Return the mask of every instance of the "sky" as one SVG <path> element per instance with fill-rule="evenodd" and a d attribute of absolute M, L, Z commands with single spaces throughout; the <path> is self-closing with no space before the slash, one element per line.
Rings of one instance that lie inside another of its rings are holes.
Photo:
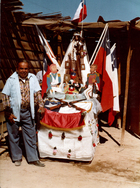
<path fill-rule="evenodd" d="M 87 12 L 87 16 L 84 22 L 97 22 L 99 16 L 103 17 L 105 21 L 114 20 L 129 21 L 137 17 L 140 17 L 140 0 L 86 0 Z M 60 13 L 65 17 L 66 16 L 70 16 L 71 18 L 72 19 L 81 1 L 79 0 L 19 0 L 24 4 L 23 9 L 23 11 L 27 13 L 34 13 L 43 12 L 43 14 L 50 14 L 55 12 Z"/>

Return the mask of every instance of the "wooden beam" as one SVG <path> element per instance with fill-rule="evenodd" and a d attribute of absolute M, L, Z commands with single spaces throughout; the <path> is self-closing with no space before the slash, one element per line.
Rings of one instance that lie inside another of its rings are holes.
<path fill-rule="evenodd" d="M 130 68 L 130 63 L 133 50 L 132 52 L 131 47 L 130 45 L 129 48 L 127 59 L 127 63 L 126 74 L 126 79 L 125 94 L 124 103 L 123 118 L 123 122 L 121 136 L 121 145 L 123 145 L 124 139 L 125 130 L 126 122 L 127 107 L 128 96 L 129 82 Z"/>

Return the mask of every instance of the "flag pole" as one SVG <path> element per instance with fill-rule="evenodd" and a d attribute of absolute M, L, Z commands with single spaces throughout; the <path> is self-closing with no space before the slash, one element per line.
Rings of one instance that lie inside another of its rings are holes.
<path fill-rule="evenodd" d="M 91 58 L 89 62 L 90 65 L 96 52 L 98 47 L 100 46 L 98 45 L 102 46 L 101 45 L 100 43 L 102 38 L 103 38 L 103 34 L 105 37 L 105 32 L 107 31 L 108 25 L 109 24 L 106 24 L 102 33 L 96 47 Z M 98 48 L 98 50 L 99 50 L 99 49 Z"/>
<path fill-rule="evenodd" d="M 95 59 L 97 55 L 101 45 L 102 45 L 101 40 L 103 41 L 104 38 L 108 27 L 108 24 L 106 24 L 104 29 L 99 40 L 95 49 L 91 58 L 89 62 L 89 66 L 90 65 L 92 61 L 95 54 L 96 53 L 96 55 L 94 59 Z M 97 49 L 98 47 L 98 51 Z M 97 51 L 97 53 L 95 52 Z M 103 37 L 103 35 L 104 35 L 104 36 Z M 100 45 L 100 46 L 99 47 L 99 45 Z"/>
<path fill-rule="evenodd" d="M 83 37 L 83 21 L 84 9 L 84 0 L 83 0 L 82 4 L 83 2 L 83 6 L 82 17 L 82 22 L 81 33 L 81 37 Z"/>
<path fill-rule="evenodd" d="M 129 82 L 130 68 L 130 62 L 133 50 L 132 51 L 131 46 L 129 46 L 129 50 L 127 60 L 126 76 L 126 83 L 125 92 L 124 105 L 123 120 L 122 130 L 121 137 L 121 147 L 123 144 L 124 140 L 125 128 L 126 120 L 127 106 L 128 96 Z"/>
<path fill-rule="evenodd" d="M 113 46 L 112 46 L 110 50 L 111 50 L 112 53 L 116 47 L 116 43 L 115 42 Z"/>

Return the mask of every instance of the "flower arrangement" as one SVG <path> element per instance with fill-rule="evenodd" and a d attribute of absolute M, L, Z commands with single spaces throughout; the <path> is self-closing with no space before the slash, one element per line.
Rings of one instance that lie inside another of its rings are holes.
<path fill-rule="evenodd" d="M 97 144 L 93 143 L 93 147 L 96 147 L 96 145 Z"/>
<path fill-rule="evenodd" d="M 49 140 L 50 139 L 51 139 L 53 135 L 51 131 L 48 133 Z"/>
<path fill-rule="evenodd" d="M 61 138 L 62 140 L 65 139 L 65 133 L 63 131 Z"/>
<path fill-rule="evenodd" d="M 78 141 L 81 141 L 82 140 L 82 136 L 80 135 L 79 134 Z"/>
<path fill-rule="evenodd" d="M 93 130 L 90 131 L 91 135 L 93 135 Z"/>
<path fill-rule="evenodd" d="M 88 126 L 91 127 L 92 123 L 89 119 L 88 124 Z"/>
<path fill-rule="evenodd" d="M 99 124 L 96 124 L 97 127 L 99 127 Z"/>
<path fill-rule="evenodd" d="M 69 149 L 68 152 L 67 157 L 70 158 L 71 156 L 71 149 Z"/>
<path fill-rule="evenodd" d="M 53 151 L 53 155 L 56 155 L 57 153 L 57 147 L 54 147 Z"/>

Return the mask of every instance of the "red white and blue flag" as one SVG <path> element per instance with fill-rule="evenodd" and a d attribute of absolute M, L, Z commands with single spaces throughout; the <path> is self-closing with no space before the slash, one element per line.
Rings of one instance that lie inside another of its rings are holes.
<path fill-rule="evenodd" d="M 48 57 L 52 63 L 57 64 L 55 65 L 59 68 L 60 67 L 52 50 L 51 47 L 48 42 L 44 37 L 40 30 L 39 29 L 37 25 L 35 25 L 38 33 L 38 36 L 42 45 L 43 46 L 46 53 Z"/>
<path fill-rule="evenodd" d="M 101 101 L 102 111 L 104 112 L 108 110 L 109 110 L 108 123 L 110 125 L 112 124 L 115 118 L 116 112 L 117 111 L 119 111 L 119 107 L 118 88 L 118 82 L 116 58 L 115 52 L 115 48 L 110 49 L 110 42 L 109 35 L 108 24 L 106 24 L 106 25 L 100 39 L 102 40 L 98 43 L 99 47 L 97 48 L 98 50 L 92 64 L 97 64 L 97 71 L 100 75 L 100 79 L 101 81 L 100 85 L 101 97 Z"/>
<path fill-rule="evenodd" d="M 82 21 L 83 20 L 87 17 L 87 13 L 86 0 L 81 0 L 81 2 L 78 7 L 74 16 L 72 20 L 73 23 L 77 23 Z"/>
<path fill-rule="evenodd" d="M 118 70 L 117 65 L 116 50 L 116 44 L 114 44 L 111 49 L 111 54 L 112 70 L 112 74 L 113 90 L 113 111 L 117 111 L 118 112 L 120 111 L 119 100 L 119 93 L 118 78 Z"/>
<path fill-rule="evenodd" d="M 113 109 L 112 107 L 109 111 L 108 120 L 108 124 L 110 125 L 114 122 L 116 114 L 120 111 L 119 100 L 119 94 L 118 79 L 118 72 L 117 65 L 116 50 L 116 44 L 114 44 L 111 49 L 111 54 L 112 70 L 112 75 L 113 91 Z"/>
<path fill-rule="evenodd" d="M 109 33 L 108 26 L 107 28 L 104 35 L 97 53 L 95 58 L 93 64 L 97 64 L 97 71 L 100 75 L 101 76 L 100 91 L 102 92 L 101 101 L 102 111 L 104 112 L 108 110 L 113 107 L 113 93 L 112 76 L 112 66 L 111 62 L 110 45 Z"/>

